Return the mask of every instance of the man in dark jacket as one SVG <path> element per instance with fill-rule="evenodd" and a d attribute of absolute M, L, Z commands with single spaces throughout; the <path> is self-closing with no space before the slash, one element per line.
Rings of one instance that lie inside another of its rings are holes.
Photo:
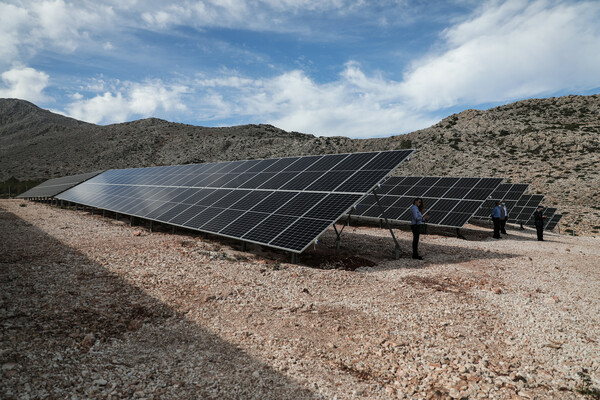
<path fill-rule="evenodd" d="M 537 209 L 534 213 L 534 220 L 537 233 L 537 237 L 538 241 L 544 241 L 543 236 L 544 220 L 546 217 L 543 213 L 543 206 L 539 205 Z"/>
<path fill-rule="evenodd" d="M 498 201 L 496 206 L 493 208 L 491 213 L 494 229 L 493 238 L 498 239 L 500 239 L 500 224 L 501 210 L 501 206 L 500 208 L 501 203 L 502 202 Z"/>

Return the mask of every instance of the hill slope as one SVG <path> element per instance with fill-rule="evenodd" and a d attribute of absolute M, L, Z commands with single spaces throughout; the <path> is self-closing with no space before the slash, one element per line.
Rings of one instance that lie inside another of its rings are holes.
<path fill-rule="evenodd" d="M 545 204 L 558 207 L 565 216 L 561 222 L 563 229 L 575 222 L 577 232 L 600 233 L 600 200 L 597 193 L 600 186 L 600 95 L 525 100 L 484 111 L 468 110 L 448 117 L 429 128 L 408 134 L 376 139 L 355 140 L 343 137 L 320 137 L 282 130 L 269 125 L 249 125 L 219 128 L 209 128 L 175 123 L 153 118 L 105 126 L 93 125 L 51 113 L 25 101 L 13 99 L 0 99 L 0 181 L 13 176 L 19 179 L 49 178 L 101 169 L 133 167 L 280 156 L 376 150 L 412 147 L 419 150 L 410 162 L 402 165 L 397 174 L 418 175 L 494 176 L 506 177 L 508 181 L 530 183 L 532 191 L 546 195 Z"/>

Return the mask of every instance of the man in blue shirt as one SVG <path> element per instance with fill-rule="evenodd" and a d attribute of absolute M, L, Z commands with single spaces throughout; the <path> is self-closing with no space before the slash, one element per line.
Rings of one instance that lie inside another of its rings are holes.
<path fill-rule="evenodd" d="M 420 226 L 429 218 L 427 214 L 423 215 L 424 209 L 424 201 L 420 198 L 416 198 L 413 202 L 413 204 L 410 209 L 411 215 L 411 230 L 413 234 L 412 251 L 413 249 L 412 259 L 423 260 L 418 251 L 418 246 L 420 234 Z"/>
<path fill-rule="evenodd" d="M 502 212 L 501 207 L 501 203 L 502 202 L 498 201 L 496 206 L 493 209 L 491 213 L 494 229 L 493 238 L 498 239 L 500 239 L 500 220 Z"/>

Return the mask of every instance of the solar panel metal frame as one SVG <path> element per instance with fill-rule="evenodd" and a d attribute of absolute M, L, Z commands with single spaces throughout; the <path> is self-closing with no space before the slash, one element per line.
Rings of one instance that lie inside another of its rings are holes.
<path fill-rule="evenodd" d="M 518 201 L 525 193 L 529 186 L 528 184 L 517 184 L 503 183 L 498 186 L 490 196 L 489 199 L 485 200 L 479 210 L 474 214 L 473 218 L 478 219 L 489 219 L 491 216 L 491 210 L 495 207 L 497 202 L 504 200 L 507 210 L 507 215 L 510 217 L 513 208 L 517 205 Z"/>
<path fill-rule="evenodd" d="M 423 198 L 427 211 L 435 218 L 443 212 L 444 216 L 438 223 L 428 221 L 428 224 L 444 227 L 460 228 L 470 220 L 472 216 L 480 207 L 484 199 L 470 199 L 466 197 L 472 193 L 477 197 L 488 197 L 501 183 L 504 178 L 479 177 L 473 178 L 441 177 L 423 176 L 417 177 L 395 176 L 387 179 L 376 192 L 389 221 L 398 222 L 410 222 L 409 210 L 415 197 Z M 383 219 L 383 215 L 373 216 L 378 212 L 378 206 L 375 202 L 373 195 L 369 195 L 357 205 L 351 216 L 355 218 L 377 221 Z M 454 212 L 465 202 L 473 202 L 471 211 L 465 212 Z M 390 205 L 384 205 L 389 197 L 397 197 L 396 201 Z M 437 192 L 437 197 L 428 197 L 427 193 Z M 457 214 L 463 214 L 460 219 L 451 218 Z M 465 193 L 459 198 L 455 193 Z M 428 207 L 427 200 L 432 201 L 432 205 Z M 487 186 L 487 188 L 476 188 L 480 185 Z M 451 224 L 452 221 L 458 222 Z"/>
<path fill-rule="evenodd" d="M 155 221 L 292 252 L 301 253 L 382 181 L 407 158 L 413 153 L 413 149 L 399 150 L 253 160 L 116 170 L 109 170 L 82 185 L 77 186 L 61 194 L 58 198 L 76 203 Z M 229 205 L 241 204 L 250 193 L 258 193 L 263 191 L 270 192 L 268 196 L 240 214 L 235 209 L 214 207 L 215 202 L 228 202 L 228 196 L 241 196 Z M 275 221 L 277 216 L 288 217 L 279 219 L 288 223 L 267 242 L 246 238 L 254 231 L 268 225 L 269 221 Z M 260 222 L 240 236 L 223 233 L 232 224 L 252 211 L 252 217 Z M 202 228 L 217 218 L 227 222 L 225 211 L 237 217 L 217 231 Z M 324 194 L 319 202 L 292 206 L 291 200 L 302 195 L 310 200 L 312 194 Z M 298 213 L 300 205 L 306 208 L 301 216 L 288 216 L 275 213 L 279 209 L 287 206 L 291 213 Z M 293 231 L 303 240 L 294 248 L 284 241 Z M 304 190 L 282 189 L 293 180 L 304 180 Z M 309 190 L 311 186 L 326 178 L 331 188 L 327 190 Z M 323 203 L 335 198 L 335 207 L 344 207 L 335 216 Z M 174 194 L 180 203 L 174 204 L 154 198 L 167 198 Z M 268 205 L 269 197 L 276 198 L 275 193 L 280 197 L 279 202 Z M 105 189 L 101 203 L 93 198 Z M 173 220 L 188 211 L 190 217 L 180 220 Z M 248 174 L 246 182 L 241 183 L 240 174 Z M 237 179 L 237 187 L 231 188 L 228 183 Z M 319 177 L 312 173 L 325 166 Z M 310 232 L 316 233 L 310 240 L 305 239 Z M 200 217 L 203 213 L 211 218 L 205 221 Z M 164 179 L 162 175 L 172 175 L 172 180 Z M 336 174 L 335 171 L 351 171 L 346 174 Z M 167 188 L 184 190 L 167 192 Z M 263 213 L 266 218 L 260 219 L 259 213 Z M 195 226 L 187 225 L 194 219 Z M 145 198 L 141 205 L 135 202 Z M 126 189 L 114 188 L 125 185 Z M 256 179 L 261 173 L 262 179 Z M 156 214 L 164 209 L 163 214 Z"/>
<path fill-rule="evenodd" d="M 26 199 L 33 198 L 47 198 L 54 197 L 61 193 L 104 172 L 104 170 L 97 171 L 49 179 L 19 195 L 15 198 L 22 198 Z"/>

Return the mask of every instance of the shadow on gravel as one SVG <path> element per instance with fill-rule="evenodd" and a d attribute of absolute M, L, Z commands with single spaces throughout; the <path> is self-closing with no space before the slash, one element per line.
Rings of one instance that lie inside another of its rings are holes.
<path fill-rule="evenodd" d="M 108 398 L 130 398 L 134 397 L 186 399 L 191 398 L 214 399 L 313 399 L 319 396 L 184 317 L 172 309 L 83 255 L 9 212 L 0 208 L 0 398 Z"/>
<path fill-rule="evenodd" d="M 381 263 L 394 261 L 395 244 L 391 236 L 377 236 L 366 233 L 354 232 L 350 230 L 343 233 L 340 249 L 335 248 L 336 235 L 332 230 L 328 231 L 322 236 L 320 245 L 303 253 L 299 259 L 301 263 L 326 269 L 328 265 L 340 265 L 337 269 L 354 270 L 361 267 L 376 267 Z M 431 263 L 442 263 L 449 264 L 481 259 L 498 259 L 518 257 L 518 254 L 514 254 L 477 248 L 477 242 L 473 242 L 472 246 L 468 248 L 433 243 L 428 240 L 428 235 L 422 235 L 419 247 L 420 253 L 425 257 L 424 261 L 412 260 L 412 237 L 395 234 L 400 247 L 400 259 L 394 262 L 395 268 L 422 268 Z M 426 257 L 435 258 L 435 261 L 429 261 Z M 385 265 L 389 268 L 390 264 Z"/>

